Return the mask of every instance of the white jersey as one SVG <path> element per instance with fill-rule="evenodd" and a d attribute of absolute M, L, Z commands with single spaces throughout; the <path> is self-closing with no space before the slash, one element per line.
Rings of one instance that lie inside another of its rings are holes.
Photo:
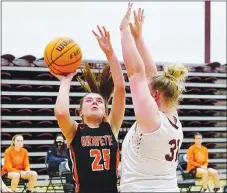
<path fill-rule="evenodd" d="M 176 172 L 178 161 L 177 162 L 178 155 L 178 151 L 182 143 L 183 137 L 182 126 L 178 119 L 176 124 L 178 128 L 174 127 L 164 113 L 159 111 L 159 114 L 161 122 L 160 128 L 156 131 L 148 134 L 144 134 L 136 133 L 137 124 L 135 123 L 128 132 L 123 142 L 122 147 L 121 172 L 120 191 L 123 192 L 179 192 L 179 189 L 177 185 L 177 177 Z"/>

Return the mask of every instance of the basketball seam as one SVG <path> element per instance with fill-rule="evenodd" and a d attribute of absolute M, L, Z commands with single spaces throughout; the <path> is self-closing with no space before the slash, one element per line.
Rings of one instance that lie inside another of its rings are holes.
<path fill-rule="evenodd" d="M 47 50 L 45 53 L 47 59 L 49 63 L 47 66 L 48 67 L 52 65 L 52 64 L 49 60 L 47 54 Z M 53 48 L 55 48 L 55 47 L 59 41 L 60 41 L 64 38 L 60 38 L 55 44 Z M 52 49 L 51 54 L 51 61 L 52 59 L 52 53 L 54 49 Z"/>
<path fill-rule="evenodd" d="M 48 67 L 51 71 L 51 67 L 52 68 L 57 71 L 61 73 L 63 72 L 55 68 L 52 64 L 54 64 L 54 61 L 55 61 L 59 58 L 64 54 L 66 53 L 76 45 L 78 44 L 76 44 L 74 45 L 67 50 L 55 59 L 55 60 L 50 63 L 50 65 L 48 65 Z M 54 73 L 53 70 L 52 72 Z"/>
<path fill-rule="evenodd" d="M 54 62 L 53 63 L 57 66 L 68 66 L 77 62 L 82 58 L 82 56 L 75 61 L 71 63 L 62 65 L 58 64 Z"/>
<path fill-rule="evenodd" d="M 75 46 L 78 45 L 76 43 L 68 49 L 60 55 L 54 60 L 52 60 L 52 59 L 52 55 L 51 57 L 52 63 L 51 61 L 51 65 L 58 59 L 66 53 Z"/>

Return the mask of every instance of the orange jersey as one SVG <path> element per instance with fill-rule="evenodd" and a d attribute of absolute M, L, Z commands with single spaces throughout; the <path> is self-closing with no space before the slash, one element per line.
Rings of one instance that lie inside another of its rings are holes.
<path fill-rule="evenodd" d="M 28 171 L 26 170 L 30 170 L 29 163 L 28 151 L 27 150 L 23 148 L 18 152 L 14 150 L 14 147 L 10 147 L 6 149 L 4 155 L 4 165 L 2 169 L 2 175 L 3 175 L 8 172 L 19 172 L 23 170 Z"/>
<path fill-rule="evenodd" d="M 202 146 L 199 148 L 194 145 L 193 145 L 191 146 L 190 146 L 187 152 L 188 163 L 187 166 L 187 171 L 189 171 L 197 167 L 206 166 L 207 168 L 208 164 L 208 151 L 206 147 L 204 146 Z"/>

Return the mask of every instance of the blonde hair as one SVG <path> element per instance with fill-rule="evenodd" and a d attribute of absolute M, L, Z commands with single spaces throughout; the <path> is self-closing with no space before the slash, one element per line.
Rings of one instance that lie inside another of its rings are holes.
<path fill-rule="evenodd" d="M 177 105 L 179 100 L 179 96 L 185 91 L 185 85 L 184 85 L 188 72 L 187 68 L 182 64 L 170 64 L 172 65 L 164 66 L 164 69 L 163 74 L 155 75 L 157 76 L 152 77 L 151 83 L 150 83 L 153 89 L 159 90 L 163 95 L 166 100 L 166 101 L 171 103 L 175 106 Z"/>
<path fill-rule="evenodd" d="M 21 136 L 24 140 L 23 135 L 19 134 L 17 134 L 13 136 L 12 141 L 10 146 L 13 147 L 15 147 L 15 141 L 18 136 Z"/>

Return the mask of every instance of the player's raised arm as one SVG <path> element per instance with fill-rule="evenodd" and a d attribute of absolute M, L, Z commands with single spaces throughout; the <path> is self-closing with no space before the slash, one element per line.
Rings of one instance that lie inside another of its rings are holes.
<path fill-rule="evenodd" d="M 59 127 L 62 131 L 62 132 L 65 137 L 68 144 L 70 144 L 76 132 L 77 126 L 77 122 L 76 122 L 71 118 L 69 110 L 70 104 L 69 97 L 69 93 L 70 89 L 71 81 L 73 77 L 76 73 L 71 73 L 64 77 L 64 76 L 52 74 L 60 80 L 60 86 L 59 91 L 56 102 L 54 111 Z"/>
<path fill-rule="evenodd" d="M 120 64 L 114 51 L 110 40 L 110 35 L 109 31 L 107 31 L 105 27 L 99 28 L 101 27 L 97 26 L 99 32 L 99 36 L 94 30 L 93 32 L 98 42 L 100 47 L 106 56 L 107 59 L 109 64 L 114 85 L 114 90 L 112 103 L 112 107 L 110 113 L 108 117 L 108 120 L 110 124 L 115 136 L 117 136 L 119 132 L 121 125 L 122 124 L 125 110 L 125 84 L 123 75 Z"/>
<path fill-rule="evenodd" d="M 123 57 L 127 72 L 129 80 L 132 97 L 133 104 L 136 118 L 138 125 L 143 133 L 149 133 L 154 131 L 158 129 L 160 125 L 160 120 L 158 111 L 158 107 L 153 97 L 151 97 L 145 72 L 145 69 L 143 61 L 137 49 L 134 41 L 132 36 L 130 32 L 129 23 L 131 11 L 132 4 L 129 3 L 128 9 L 126 13 L 121 22 L 120 28 L 121 32 L 121 40 Z"/>
<path fill-rule="evenodd" d="M 143 61 L 145 66 L 145 70 L 146 76 L 148 79 L 152 76 L 156 75 L 157 73 L 157 68 L 150 52 L 144 40 L 143 35 L 143 26 L 145 17 L 144 14 L 144 10 L 143 10 L 140 8 L 139 7 L 137 14 L 135 10 L 134 11 L 134 23 L 130 23 L 130 27 L 131 33 L 133 37 L 138 51 Z"/>

